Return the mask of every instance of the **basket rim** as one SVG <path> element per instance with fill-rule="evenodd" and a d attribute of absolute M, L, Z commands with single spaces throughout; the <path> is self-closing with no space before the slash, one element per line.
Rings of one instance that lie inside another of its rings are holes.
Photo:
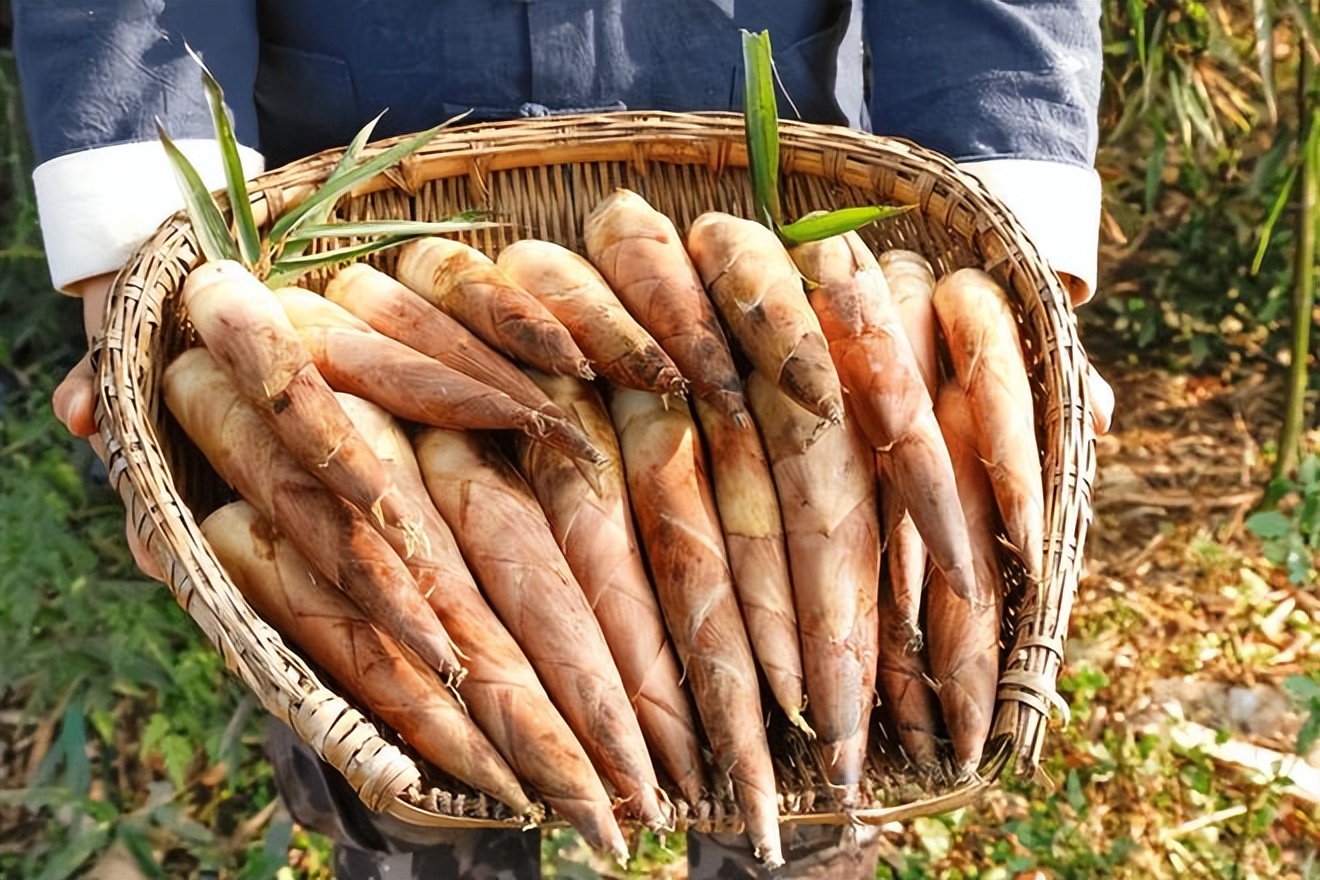
<path fill-rule="evenodd" d="M 983 773 L 953 791 L 907 805 L 875 811 L 781 814 L 780 822 L 891 821 L 964 805 L 977 799 L 1010 764 L 1028 774 L 1036 769 L 1044 731 L 1053 707 L 1065 708 L 1055 686 L 1090 513 L 1095 437 L 1090 423 L 1084 354 L 1066 291 L 1007 207 L 949 158 L 910 141 L 842 127 L 783 120 L 781 130 L 781 168 L 784 174 L 805 173 L 878 190 L 867 156 L 905 156 L 929 169 L 932 179 L 961 197 L 936 206 L 948 218 L 972 220 L 977 234 L 997 243 L 984 268 L 1024 267 L 1037 301 L 1024 304 L 1011 287 L 1008 294 L 1045 326 L 1049 350 L 1039 353 L 1057 395 L 1048 414 L 1038 414 L 1062 440 L 1059 449 L 1044 449 L 1056 485 L 1046 502 L 1062 508 L 1061 526 L 1047 533 L 1046 566 L 1055 596 L 1027 597 L 1036 614 L 1005 653 L 1027 658 L 1005 669 L 991 738 L 1008 736 L 1007 745 L 982 764 Z M 160 322 L 159 300 L 178 288 L 197 250 L 185 212 L 167 218 L 117 276 L 92 353 L 99 384 L 97 422 L 106 445 L 108 470 L 144 545 L 161 563 L 174 596 L 224 654 L 226 665 L 254 690 L 268 710 L 292 724 L 326 758 L 328 732 L 299 730 L 300 706 L 226 634 L 208 630 L 193 605 L 200 589 L 229 603 L 246 604 L 216 564 L 196 522 L 173 483 L 147 413 L 158 401 L 144 398 L 134 355 L 147 349 Z M 482 123 L 450 128 L 394 170 L 358 185 L 346 198 L 394 188 L 412 196 L 427 181 L 464 173 L 481 190 L 491 172 L 567 161 L 559 154 L 582 146 L 592 161 L 665 162 L 705 166 L 713 173 L 747 166 L 742 114 L 724 112 L 683 113 L 620 111 Z M 249 184 L 258 224 L 292 206 L 329 172 L 344 150 L 336 147 L 264 173 Z M 417 810 L 398 796 L 418 779 L 394 770 L 387 782 L 376 781 L 371 795 L 358 789 L 368 807 L 404 814 Z M 318 701 L 333 693 L 292 653 L 292 667 Z M 907 181 L 913 191 L 930 198 L 930 179 Z M 386 149 L 409 135 L 370 143 L 365 151 Z M 511 824 L 500 820 L 456 819 L 450 824 Z M 385 766 L 396 758 L 382 751 Z"/>

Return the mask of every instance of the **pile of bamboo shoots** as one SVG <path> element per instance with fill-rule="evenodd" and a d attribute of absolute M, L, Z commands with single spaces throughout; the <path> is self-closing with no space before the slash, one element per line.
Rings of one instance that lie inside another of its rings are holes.
<path fill-rule="evenodd" d="M 336 273 L 322 295 L 298 288 L 270 289 L 236 262 L 205 262 L 186 279 L 182 299 L 202 346 L 185 351 L 165 371 L 166 406 L 239 500 L 213 513 L 201 526 L 216 555 L 256 611 L 430 766 L 535 822 L 548 806 L 596 847 L 626 857 L 621 820 L 663 829 L 675 823 L 674 797 L 733 796 L 757 855 L 769 866 L 780 863 L 777 787 L 765 719 L 778 711 L 810 737 L 842 809 L 854 803 L 882 713 L 913 765 L 974 773 L 989 733 L 1000 667 L 1001 548 L 1017 553 L 1029 580 L 1042 574 L 1042 484 L 1031 393 L 1015 321 L 1004 293 L 986 273 L 966 268 L 938 279 L 921 256 L 898 250 L 874 256 L 855 232 L 787 250 L 766 226 L 715 212 L 698 217 L 685 236 L 638 195 L 622 189 L 599 203 L 585 224 L 585 256 L 546 241 L 520 240 L 491 260 L 468 245 L 436 236 L 403 246 L 393 277 L 359 262 Z"/>

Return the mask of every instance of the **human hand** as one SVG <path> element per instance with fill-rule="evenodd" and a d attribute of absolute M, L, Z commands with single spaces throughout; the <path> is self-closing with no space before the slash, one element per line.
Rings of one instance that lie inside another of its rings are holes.
<path fill-rule="evenodd" d="M 104 442 L 97 428 L 95 414 L 97 402 L 96 377 L 91 364 L 90 349 L 91 341 L 102 325 L 106 300 L 114 277 L 112 273 L 78 282 L 73 292 L 82 297 L 84 308 L 84 327 L 90 350 L 69 372 L 53 393 L 52 404 L 56 416 L 74 436 L 87 439 L 103 465 L 106 461 Z M 159 581 L 165 581 L 161 565 L 141 544 L 131 523 L 126 519 L 125 531 L 129 547 L 140 570 L 147 576 Z"/>

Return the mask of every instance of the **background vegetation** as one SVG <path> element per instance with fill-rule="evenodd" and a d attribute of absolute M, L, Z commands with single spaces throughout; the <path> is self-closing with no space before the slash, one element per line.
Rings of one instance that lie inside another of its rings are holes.
<path fill-rule="evenodd" d="M 1095 522 L 1061 690 L 1072 706 L 1072 722 L 1052 735 L 1040 780 L 1008 784 L 979 808 L 888 829 L 881 877 L 1319 877 L 1317 808 L 1277 759 L 1250 773 L 1222 756 L 1225 743 L 1313 754 L 1320 713 L 1320 635 L 1315 555 L 1320 543 L 1320 472 L 1312 410 L 1305 410 L 1299 461 L 1271 485 L 1290 353 L 1299 192 L 1308 120 L 1299 96 L 1317 77 L 1298 78 L 1307 3 L 1296 0 L 1105 0 L 1106 64 L 1100 169 L 1105 185 L 1101 296 L 1079 314 L 1088 348 L 1119 390 L 1116 430 L 1102 442 Z M 88 454 L 51 417 L 49 392 L 81 352 L 78 305 L 49 292 L 30 189 L 30 168 L 10 53 L 0 50 L 0 708 L 0 878 L 127 877 L 327 877 L 326 842 L 295 827 L 274 802 L 269 771 L 260 757 L 259 713 L 164 589 L 141 581 L 123 547 L 121 507 Z M 544 844 L 548 876 L 589 877 L 597 872 L 572 835 L 550 835 Z M 638 876 L 681 876 L 681 841 L 646 839 Z M 1208 741 L 1190 736 L 1198 722 L 1215 735 Z"/>

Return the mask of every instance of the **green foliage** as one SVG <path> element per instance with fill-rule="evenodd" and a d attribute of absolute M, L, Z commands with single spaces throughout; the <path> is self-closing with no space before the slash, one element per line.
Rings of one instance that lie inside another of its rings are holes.
<path fill-rule="evenodd" d="M 786 246 L 791 247 L 849 232 L 909 210 L 911 206 L 862 206 L 815 213 L 786 224 L 782 211 L 779 177 L 779 120 L 769 31 L 753 34 L 743 30 L 742 39 L 744 70 L 744 104 L 745 138 L 757 220 L 776 232 Z"/>
<path fill-rule="evenodd" d="M 1283 223 L 1268 247 L 1261 247 L 1261 232 L 1274 208 L 1284 215 L 1298 125 L 1294 102 L 1275 102 L 1274 78 L 1284 87 L 1295 73 L 1296 51 L 1278 64 L 1260 59 L 1262 46 L 1274 47 L 1271 34 L 1258 40 L 1257 23 L 1280 24 L 1275 0 L 1259 0 L 1254 4 L 1220 0 L 1107 0 L 1104 17 L 1106 55 L 1099 163 L 1104 178 L 1108 239 L 1101 265 L 1122 268 L 1102 278 L 1101 300 L 1081 313 L 1087 334 L 1145 358 L 1156 357 L 1172 368 L 1223 366 L 1253 357 L 1273 362 L 1286 358 L 1290 231 Z"/>
<path fill-rule="evenodd" d="M 1070 710 L 1076 723 L 1083 723 L 1089 719 L 1092 701 L 1110 684 L 1109 678 L 1103 671 L 1088 664 L 1082 664 L 1071 672 L 1061 675 L 1058 682 L 1059 693 L 1069 700 Z"/>
<path fill-rule="evenodd" d="M 1293 675 L 1284 680 L 1283 686 L 1299 709 L 1307 714 L 1298 733 L 1295 751 L 1300 755 L 1308 755 L 1320 736 L 1320 681 L 1315 677 L 1303 675 Z"/>
<path fill-rule="evenodd" d="M 1254 218 L 1262 214 L 1267 197 L 1251 200 L 1239 193 L 1223 192 L 1202 197 L 1179 191 L 1181 208 L 1177 222 L 1147 231 L 1142 254 L 1127 263 L 1119 280 L 1120 292 L 1105 294 L 1100 300 L 1080 313 L 1086 331 L 1113 334 L 1124 351 L 1170 368 L 1204 368 L 1250 357 L 1276 362 L 1287 347 L 1286 327 L 1282 320 L 1288 306 L 1286 254 L 1275 247 L 1264 253 L 1262 271 L 1253 275 L 1251 265 L 1256 243 Z M 1286 241 L 1290 236 L 1281 230 L 1279 241 Z"/>
<path fill-rule="evenodd" d="M 1250 516 L 1246 522 L 1246 527 L 1262 541 L 1264 555 L 1274 564 L 1284 569 L 1291 583 L 1299 585 L 1316 583 L 1317 579 L 1317 560 L 1320 556 L 1320 453 L 1312 451 L 1302 459 L 1294 476 L 1283 476 L 1272 481 L 1267 494 L 1269 502 L 1266 507 Z"/>
<path fill-rule="evenodd" d="M 684 863 L 686 856 L 686 837 L 681 834 L 664 834 L 642 830 L 637 833 L 630 846 L 631 858 L 626 868 L 610 866 L 606 874 L 599 858 L 594 856 L 575 830 L 567 828 L 544 831 L 541 840 L 541 855 L 543 875 L 547 880 L 605 880 L 614 878 L 636 880 L 660 876 L 672 876 L 665 870 Z"/>
<path fill-rule="evenodd" d="M 1092 771 L 1073 770 L 1066 773 L 1064 789 L 1042 796 L 1033 792 L 1012 817 L 997 826 L 986 822 L 986 817 L 971 810 L 959 810 L 944 815 L 914 820 L 911 828 L 920 845 L 902 849 L 883 861 L 877 874 L 878 880 L 922 880 L 935 876 L 982 880 L 1011 877 L 1038 871 L 1048 876 L 1100 878 L 1120 875 L 1135 846 L 1131 838 L 1120 834 L 1111 838 L 1094 836 L 1089 826 L 1095 819 L 1087 792 L 1094 780 Z M 953 861 L 957 868 L 935 869 Z M 1009 789 L 1022 789 L 1012 782 Z"/>
<path fill-rule="evenodd" d="M 782 239 L 790 246 L 818 241 L 852 231 L 875 222 L 906 213 L 915 206 L 864 206 L 838 209 L 827 213 L 812 214 L 780 227 L 778 231 Z"/>
<path fill-rule="evenodd" d="M 744 118 L 749 167 L 753 183 L 756 216 L 763 224 L 773 229 L 783 222 L 778 175 L 779 165 L 778 115 L 769 32 L 754 34 L 744 31 L 742 38 L 745 89 L 744 100 Z"/>
<path fill-rule="evenodd" d="M 1046 769 L 1051 777 L 1062 780 L 1062 786 L 1051 789 L 1005 776 L 1005 789 L 1013 809 L 1001 823 L 987 822 L 985 816 L 969 809 L 915 821 L 912 827 L 921 847 L 909 848 L 887 860 L 877 877 L 910 880 L 934 876 L 936 868 L 956 863 L 956 875 L 970 880 L 986 880 L 1040 871 L 1049 876 L 1072 877 L 1130 876 L 1123 872 L 1136 845 L 1130 836 L 1103 828 L 1107 807 L 1094 805 L 1126 763 L 1142 762 L 1139 745 L 1116 730 L 1106 732 L 1100 741 L 1086 744 L 1089 753 L 1080 760 L 1076 756 L 1065 765 L 1059 754 L 1048 759 Z M 1093 701 L 1099 700 L 1111 681 L 1104 671 L 1086 663 L 1059 677 L 1059 691 L 1072 705 L 1072 724 L 1067 735 L 1070 741 L 1086 741 L 1079 731 L 1091 717 Z"/>
<path fill-rule="evenodd" d="M 188 46 L 188 54 L 201 69 L 203 87 L 212 116 L 213 126 L 222 156 L 230 208 L 234 216 L 235 242 L 243 262 L 249 266 L 256 265 L 260 259 L 260 239 L 250 203 L 236 135 L 233 130 L 230 112 L 224 101 L 222 88 L 198 55 Z M 176 160 L 176 169 L 182 165 Z"/>
<path fill-rule="evenodd" d="M 62 344 L 67 331 L 80 332 L 78 303 L 65 297 L 47 295 L 50 285 L 43 254 L 29 176 L 32 162 L 18 98 L 15 61 L 11 52 L 0 49 L 0 329 L 0 387 L 26 384 L 32 374 L 41 373 L 71 356 L 73 347 Z"/>
<path fill-rule="evenodd" d="M 124 546 L 122 508 L 106 488 L 88 483 L 89 457 L 69 454 L 73 442 L 53 418 L 48 401 L 53 379 L 43 375 L 26 391 L 9 397 L 0 430 L 0 661 L 0 702 L 20 707 L 30 724 L 47 717 L 57 720 L 54 743 L 22 790 L 7 792 L 45 827 L 21 855 L 0 855 L 0 876 L 63 878 L 116 842 L 139 854 L 153 851 L 145 842 L 167 836 L 187 859 L 216 867 L 237 865 L 242 854 L 227 853 L 218 835 L 225 817 L 271 798 L 269 774 L 253 745 L 257 734 L 252 703 L 189 618 L 161 586 L 141 581 Z M 199 775 L 218 766 L 224 772 L 210 784 L 199 785 Z M 163 876 L 155 865 L 147 876 Z M 210 815 L 209 827 L 197 818 Z"/>
<path fill-rule="evenodd" d="M 160 142 L 173 167 L 179 189 L 203 253 L 209 261 L 241 260 L 239 247 L 231 233 L 229 224 L 213 194 L 208 190 L 199 173 L 158 122 L 157 129 Z"/>
<path fill-rule="evenodd" d="M 214 135 L 222 154 L 232 225 L 186 155 L 177 148 L 162 125 L 157 123 L 158 137 L 172 165 L 183 200 L 207 260 L 237 260 L 273 287 L 294 283 L 303 273 L 345 264 L 370 253 L 441 232 L 488 228 L 497 224 L 461 217 L 438 223 L 424 223 L 399 219 L 376 220 L 369 224 L 325 224 L 337 201 L 355 186 L 391 168 L 426 145 L 449 122 L 443 123 L 397 144 L 366 160 L 359 154 L 380 117 L 371 120 L 357 134 L 323 184 L 307 198 L 275 220 L 265 238 L 255 224 L 235 133 L 221 87 L 196 53 L 188 47 L 188 54 L 200 69 L 201 81 L 212 115 Z M 342 237 L 370 235 L 371 241 L 311 255 L 304 254 L 312 239 L 323 237 Z"/>

